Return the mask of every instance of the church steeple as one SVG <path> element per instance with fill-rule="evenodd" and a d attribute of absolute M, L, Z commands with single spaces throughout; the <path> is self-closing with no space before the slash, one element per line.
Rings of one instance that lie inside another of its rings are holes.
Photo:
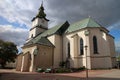
<path fill-rule="evenodd" d="M 37 14 L 32 20 L 32 26 L 29 33 L 29 40 L 37 36 L 37 35 L 42 33 L 48 29 L 48 21 L 49 21 L 46 17 L 46 13 L 44 12 L 43 1 L 42 3 Z"/>
<path fill-rule="evenodd" d="M 46 17 L 46 13 L 44 11 L 43 1 L 41 5 L 42 6 L 40 6 L 38 14 L 37 13 L 36 17 L 33 18 L 32 21 L 36 20 L 34 19 L 37 18 L 43 18 L 48 21 L 49 21 Z"/>
<path fill-rule="evenodd" d="M 42 3 L 39 9 L 39 11 L 37 15 L 37 17 L 42 18 L 46 18 L 46 15 L 44 11 L 43 3 Z"/>

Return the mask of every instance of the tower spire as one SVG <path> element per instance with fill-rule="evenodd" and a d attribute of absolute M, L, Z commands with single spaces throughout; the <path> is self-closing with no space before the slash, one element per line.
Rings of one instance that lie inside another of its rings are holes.
<path fill-rule="evenodd" d="M 43 0 L 42 0 L 42 4 L 41 4 L 43 7 Z"/>
<path fill-rule="evenodd" d="M 43 0 L 42 1 L 42 2 L 37 15 L 32 19 L 32 21 L 36 18 L 43 18 L 48 21 L 50 20 L 46 19 L 46 13 L 44 11 Z"/>
<path fill-rule="evenodd" d="M 39 9 L 39 10 L 43 10 L 44 12 L 43 1 L 43 0 L 42 1 L 41 5 Z"/>
<path fill-rule="evenodd" d="M 44 13 L 43 1 L 39 9 L 39 11 L 37 15 L 37 16 L 41 18 L 45 18 L 46 16 L 45 11 Z"/>

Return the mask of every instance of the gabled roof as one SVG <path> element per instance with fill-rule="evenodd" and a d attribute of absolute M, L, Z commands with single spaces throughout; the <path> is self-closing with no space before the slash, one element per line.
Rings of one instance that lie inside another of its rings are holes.
<path fill-rule="evenodd" d="M 55 47 L 54 46 L 46 37 L 41 37 L 37 40 L 35 40 L 35 38 L 31 40 L 25 44 L 24 45 L 23 47 L 28 46 L 34 44 L 39 44 L 49 46 Z"/>
<path fill-rule="evenodd" d="M 38 44 L 50 46 L 54 46 L 47 38 L 43 37 L 41 37 L 36 43 Z"/>
<path fill-rule="evenodd" d="M 69 33 L 83 28 L 90 27 L 101 27 L 101 25 L 100 25 L 95 21 L 89 17 L 90 18 L 87 18 L 78 22 L 71 24 L 67 30 L 66 29 L 66 33 Z"/>
<path fill-rule="evenodd" d="M 103 27 L 100 25 L 95 21 L 89 17 L 90 18 L 87 18 L 78 22 L 74 23 L 69 26 L 69 23 L 67 21 L 63 24 L 58 25 L 49 29 L 42 33 L 38 35 L 24 45 L 27 46 L 25 45 L 37 44 L 42 44 L 50 46 L 55 46 L 46 38 L 51 35 L 56 34 L 63 35 L 61 34 L 73 32 L 87 27 Z"/>
<path fill-rule="evenodd" d="M 67 28 L 68 28 L 69 24 L 67 21 L 63 24 L 61 24 L 54 27 L 50 29 L 49 29 L 35 37 L 31 40 L 25 44 L 25 46 L 33 44 L 42 44 L 50 46 L 54 46 L 53 45 L 47 38 L 47 36 L 49 36 L 55 34 L 59 34 L 64 33 Z"/>

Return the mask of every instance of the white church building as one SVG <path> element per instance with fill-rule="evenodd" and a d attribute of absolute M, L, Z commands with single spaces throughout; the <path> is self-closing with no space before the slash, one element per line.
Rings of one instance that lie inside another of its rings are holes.
<path fill-rule="evenodd" d="M 45 15 L 43 4 L 42 4 L 37 15 L 32 19 L 32 26 L 29 32 L 29 37 L 28 39 L 22 48 L 22 54 L 19 54 L 17 58 L 17 63 L 16 70 L 21 71 L 28 71 L 32 72 L 36 70 L 38 68 L 59 68 L 60 66 L 59 67 L 60 62 L 66 62 L 67 68 L 79 68 L 84 66 L 88 68 L 89 69 L 111 68 L 115 66 L 116 58 L 115 59 L 115 54 L 114 37 L 111 35 L 110 35 L 108 30 L 92 19 L 90 17 L 79 21 L 72 24 L 70 24 L 67 21 L 61 24 L 55 26 L 49 29 L 48 27 L 48 23 L 49 21 L 46 17 L 46 13 Z"/>

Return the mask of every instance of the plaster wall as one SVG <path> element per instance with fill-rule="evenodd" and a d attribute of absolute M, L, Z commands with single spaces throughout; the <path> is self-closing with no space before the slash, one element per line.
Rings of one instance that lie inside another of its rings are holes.
<path fill-rule="evenodd" d="M 21 71 L 22 61 L 22 59 L 23 55 L 21 54 L 17 56 L 16 65 L 16 69 L 17 71 Z"/>
<path fill-rule="evenodd" d="M 90 39 L 90 48 L 91 56 L 90 54 L 91 60 L 91 69 L 96 68 L 111 68 L 112 66 L 110 54 L 110 50 L 109 46 L 110 48 L 109 43 L 109 38 L 108 40 L 107 35 L 108 33 L 104 31 L 99 28 L 90 28 L 92 29 L 88 29 L 90 30 L 90 34 L 89 39 L 90 37 L 89 41 Z M 96 53 L 98 54 L 94 53 L 93 46 L 93 36 L 96 36 L 97 40 L 98 53 Z"/>
<path fill-rule="evenodd" d="M 53 47 L 46 46 L 42 45 L 38 45 L 38 51 L 37 55 L 34 56 L 35 60 L 34 61 L 34 67 L 35 69 L 40 68 L 52 68 L 53 66 Z"/>
<path fill-rule="evenodd" d="M 48 28 L 48 21 L 46 21 L 46 20 L 42 18 L 43 19 L 36 18 L 32 23 L 32 27 L 39 26 L 37 25 L 42 25 L 43 27 Z"/>
<path fill-rule="evenodd" d="M 110 48 L 109 46 L 110 50 L 111 57 L 112 63 L 112 67 L 115 67 L 116 65 L 116 58 L 115 49 L 114 38 L 110 35 L 107 36 L 109 40 L 109 44 Z"/>
<path fill-rule="evenodd" d="M 28 67 L 30 72 L 34 71 L 34 67 L 33 69 L 34 65 L 33 66 L 34 61 L 34 53 L 33 55 L 34 50 L 38 47 L 36 46 L 31 46 L 21 49 L 23 50 L 23 54 L 24 55 L 29 52 L 31 58 L 30 62 L 30 66 Z M 26 63 L 24 56 L 23 56 L 22 63 L 21 71 L 23 71 L 23 67 L 25 66 L 24 63 Z"/>
<path fill-rule="evenodd" d="M 59 66 L 59 64 L 62 60 L 62 48 L 63 50 L 62 45 L 62 37 L 60 35 L 54 34 L 56 35 L 49 36 L 48 38 L 53 45 L 55 46 L 54 51 L 54 68 L 58 68 Z"/>
<path fill-rule="evenodd" d="M 80 40 L 82 37 L 83 41 L 83 46 L 87 45 L 88 46 L 87 51 L 87 55 L 88 67 L 90 67 L 91 66 L 90 61 L 89 55 L 90 55 L 89 40 L 89 36 L 85 36 L 84 34 L 85 30 L 80 30 L 69 34 L 65 34 L 63 38 L 63 43 L 65 46 L 63 48 L 63 52 L 65 53 L 63 53 L 65 57 L 64 56 L 64 61 L 67 57 L 67 43 L 70 42 L 70 47 L 71 61 L 71 67 L 77 68 L 81 67 L 86 66 L 86 57 L 85 59 L 86 56 L 86 52 L 84 47 L 84 54 L 82 55 L 80 55 Z"/>
<path fill-rule="evenodd" d="M 92 68 L 111 68 L 112 67 L 111 58 L 110 56 L 112 55 L 110 54 L 110 45 L 109 45 L 109 40 L 107 36 L 108 34 L 107 31 L 105 31 L 99 28 L 86 28 L 86 29 L 79 30 L 69 34 L 65 34 L 63 38 L 63 43 L 65 46 L 63 46 L 63 54 L 64 54 L 64 60 L 66 60 L 67 59 L 67 43 L 70 42 L 70 54 L 71 54 L 71 67 L 75 67 L 75 68 L 82 67 L 82 66 L 86 66 L 86 52 L 87 52 L 87 67 L 88 67 L 88 69 L 92 69 Z M 98 54 L 95 54 L 93 50 L 93 36 L 96 36 L 97 39 L 97 46 L 98 46 Z M 84 47 L 84 54 L 83 55 L 80 55 L 80 39 L 82 38 L 84 42 L 84 46 L 86 46 L 87 45 L 87 51 L 85 50 L 85 47 Z M 89 35 L 88 36 L 85 36 L 84 32 L 87 30 L 89 31 Z M 114 41 L 113 40 L 110 40 L 111 42 L 114 43 Z M 100 64 L 101 66 L 99 66 Z M 113 48 L 114 48 L 114 45 Z M 103 67 L 100 67 L 103 66 Z M 104 60 L 105 60 L 105 61 Z M 106 63 L 107 62 L 107 63 Z"/>

